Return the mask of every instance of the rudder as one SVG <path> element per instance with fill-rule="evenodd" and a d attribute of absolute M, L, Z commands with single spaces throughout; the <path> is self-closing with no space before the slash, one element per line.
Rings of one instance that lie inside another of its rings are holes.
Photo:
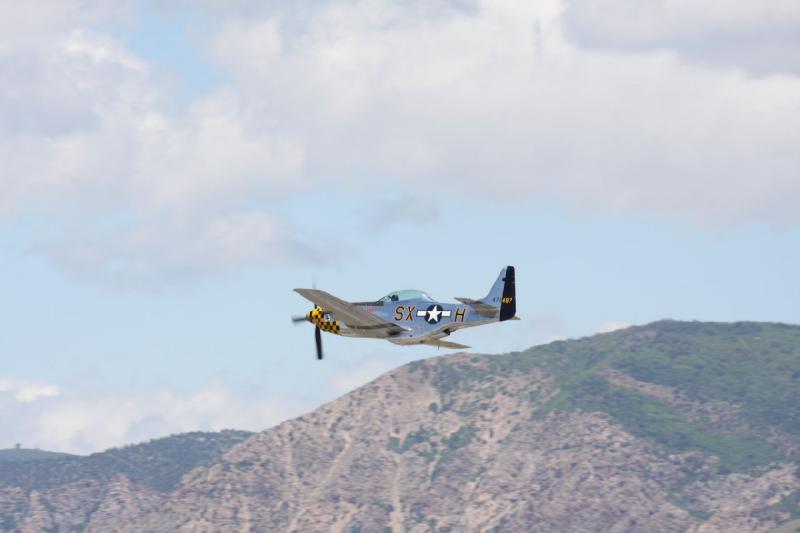
<path fill-rule="evenodd" d="M 482 301 L 491 305 L 499 305 L 500 309 L 499 318 L 500 321 L 511 320 L 516 314 L 515 274 L 515 268 L 512 266 L 506 266 L 501 272 L 489 293 Z"/>
<path fill-rule="evenodd" d="M 512 266 L 508 266 L 505 273 L 505 277 L 503 278 L 504 286 L 502 295 L 499 320 L 502 321 L 513 319 L 516 314 L 515 274 L 515 268 Z"/>

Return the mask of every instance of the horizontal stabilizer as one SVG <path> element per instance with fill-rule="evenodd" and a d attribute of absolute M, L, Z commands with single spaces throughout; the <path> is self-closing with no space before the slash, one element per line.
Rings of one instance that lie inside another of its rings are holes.
<path fill-rule="evenodd" d="M 500 274 L 487 295 L 483 298 L 478 300 L 467 298 L 455 298 L 460 302 L 470 306 L 473 311 L 484 318 L 502 321 L 513 319 L 516 313 L 515 276 L 515 268 L 512 266 L 507 266 L 501 270 Z"/>
<path fill-rule="evenodd" d="M 456 297 L 455 299 L 460 302 L 470 306 L 476 313 L 485 318 L 498 318 L 500 310 L 499 308 L 485 303 L 481 301 L 468 298 Z"/>

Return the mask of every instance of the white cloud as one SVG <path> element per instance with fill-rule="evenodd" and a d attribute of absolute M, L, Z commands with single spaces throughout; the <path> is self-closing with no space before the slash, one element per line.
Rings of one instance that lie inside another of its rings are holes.
<path fill-rule="evenodd" d="M 24 206 L 54 203 L 62 207 L 72 202 L 85 208 L 131 208 L 147 216 L 170 212 L 191 213 L 206 208 L 218 210 L 265 198 L 290 188 L 303 164 L 302 148 L 266 130 L 249 128 L 238 100 L 225 91 L 207 97 L 184 112 L 171 110 L 151 68 L 109 37 L 77 29 L 54 42 L 54 48 L 43 53 L 21 47 L 8 52 L 9 61 L 1 66 L 9 79 L 9 99 L 0 102 L 4 115 L 25 117 L 5 123 L 7 134 L 0 142 L 7 169 L 0 178 L 11 192 L 2 196 L 0 207 L 9 210 Z M 28 54 L 37 73 L 26 78 L 26 69 L 19 64 Z M 50 83 L 50 77 L 59 79 L 58 83 Z"/>
<path fill-rule="evenodd" d="M 260 431 L 307 410 L 306 404 L 281 394 L 246 394 L 237 392 L 219 381 L 213 381 L 195 391 L 179 392 L 166 388 L 128 393 L 112 393 L 90 392 L 85 389 L 72 389 L 43 384 L 18 383 L 8 380 L 0 380 L 0 414 L 4 421 L 3 446 L 19 442 L 25 446 L 76 453 L 90 453 L 116 446 L 138 442 L 175 433 L 200 430 L 213 431 L 230 428 Z"/>
<path fill-rule="evenodd" d="M 499 0 L 475 2 L 394 2 L 387 0 L 330 1 L 326 2 L 266 3 L 242 1 L 223 9 L 214 1 L 197 4 L 220 10 L 208 43 L 208 55 L 230 74 L 228 85 L 200 98 L 187 109 L 176 108 L 158 70 L 125 48 L 108 30 L 121 14 L 100 2 L 69 1 L 30 9 L 7 3 L 0 11 L 0 52 L 0 115 L 7 117 L 0 126 L 0 214 L 48 213 L 48 226 L 60 232 L 37 237 L 38 249 L 65 267 L 105 279 L 155 277 L 176 272 L 205 272 L 325 256 L 313 238 L 282 221 L 276 208 L 264 208 L 315 187 L 347 187 L 357 195 L 372 190 L 377 179 L 387 182 L 399 193 L 430 197 L 458 192 L 496 203 L 523 202 L 534 196 L 552 195 L 583 210 L 661 213 L 717 223 L 758 222 L 797 224 L 800 218 L 800 81 L 789 61 L 783 75 L 757 78 L 692 59 L 717 48 L 728 50 L 743 35 L 770 36 L 793 48 L 797 8 L 787 0 L 770 0 L 768 7 L 724 5 L 716 1 L 641 4 L 631 25 L 622 4 L 609 0 L 577 4 L 551 0 L 534 3 Z M 600 44 L 576 47 L 573 38 Z M 659 32 L 643 31 L 664 21 Z"/>
<path fill-rule="evenodd" d="M 42 398 L 49 398 L 58 396 L 60 393 L 59 387 L 52 385 L 41 385 L 31 384 L 19 387 L 15 394 L 15 398 L 20 402 L 25 403 L 29 403 Z"/>
<path fill-rule="evenodd" d="M 97 279 L 119 286 L 155 287 L 165 281 L 190 278 L 211 273 L 272 264 L 278 261 L 290 264 L 313 262 L 320 264 L 336 259 L 339 255 L 335 242 L 330 242 L 330 248 L 316 244 L 311 239 L 277 219 L 259 211 L 240 211 L 229 214 L 201 219 L 179 220 L 166 216 L 122 228 L 114 228 L 112 232 L 82 230 L 80 238 L 58 234 L 38 244 L 38 251 L 50 258 L 63 270 L 84 278 Z"/>
<path fill-rule="evenodd" d="M 268 128 L 250 128 L 238 98 L 223 90 L 205 98 L 183 111 L 172 106 L 156 71 L 108 34 L 85 26 L 110 20 L 111 14 L 93 7 L 92 3 L 58 6 L 51 12 L 9 6 L 0 8 L 0 18 L 35 19 L 38 40 L 17 31 L 0 37 L 0 76 L 5 86 L 0 95 L 0 155 L 4 166 L 0 178 L 0 213 L 7 221 L 33 213 L 47 220 L 38 234 L 31 236 L 34 248 L 70 271 L 116 282 L 150 283 L 175 273 L 196 273 L 318 258 L 322 253 L 311 240 L 260 206 L 305 186 L 298 180 L 304 159 L 303 148 Z M 48 23 L 48 16 L 63 17 Z"/>
<path fill-rule="evenodd" d="M 634 3 L 617 0 L 566 1 L 564 21 L 568 35 L 585 46 L 640 52 L 659 48 L 675 50 L 688 60 L 731 67 L 738 67 L 760 74 L 779 72 L 800 73 L 800 38 L 796 32 L 800 22 L 800 3 L 793 0 L 764 0 L 757 2 L 730 2 L 719 0 L 674 0 L 667 2 L 659 0 L 645 0 Z"/>
<path fill-rule="evenodd" d="M 3 421 L 0 448 L 9 447 L 18 442 L 25 446 L 57 451 L 84 454 L 182 432 L 233 429 L 261 431 L 315 408 L 321 402 L 331 400 L 367 383 L 398 365 L 398 361 L 389 354 L 383 356 L 340 361 L 340 367 L 327 377 L 317 394 L 311 399 L 304 390 L 293 393 L 280 393 L 267 390 L 233 386 L 216 379 L 192 390 L 178 390 L 168 387 L 113 392 L 98 381 L 69 386 L 0 377 L 0 417 Z"/>
<path fill-rule="evenodd" d="M 123 22 L 133 15 L 133 2 L 126 0 L 111 2 L 103 0 L 40 0 L 36 2 L 4 2 L 0 7 L 0 43 L 11 41 L 22 42 L 28 46 L 48 46 L 40 39 L 69 31 L 77 26 L 100 26 Z"/>
<path fill-rule="evenodd" d="M 41 399 L 58 397 L 62 391 L 55 385 L 45 383 L 25 381 L 20 381 L 0 378 L 0 395 L 7 394 L 18 403 L 31 403 Z"/>
<path fill-rule="evenodd" d="M 738 72 L 688 64 L 668 53 L 635 54 L 588 51 L 573 45 L 562 35 L 561 2 L 482 2 L 475 11 L 454 11 L 447 17 L 414 19 L 398 17 L 399 3 L 365 2 L 329 2 L 310 13 L 302 31 L 294 32 L 289 9 L 243 20 L 232 16 L 212 43 L 217 57 L 230 72 L 243 106 L 254 111 L 264 124 L 274 120 L 305 148 L 308 175 L 387 176 L 396 184 L 436 194 L 457 190 L 495 202 L 524 200 L 538 194 L 553 194 L 586 210 L 665 213 L 713 222 L 758 221 L 796 224 L 800 183 L 796 178 L 800 165 L 800 79 L 790 76 L 753 79 Z M 254 65 L 252 55 L 262 47 L 270 60 Z M 240 39 L 228 39 L 233 32 L 243 35 Z"/>

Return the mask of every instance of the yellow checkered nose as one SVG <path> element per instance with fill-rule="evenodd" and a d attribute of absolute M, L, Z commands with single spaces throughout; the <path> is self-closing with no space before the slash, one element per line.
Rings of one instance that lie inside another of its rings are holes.
<path fill-rule="evenodd" d="M 313 323 L 323 331 L 338 334 L 340 333 L 341 327 L 338 321 L 332 319 L 331 316 L 320 307 L 316 307 L 306 315 L 309 322 Z"/>

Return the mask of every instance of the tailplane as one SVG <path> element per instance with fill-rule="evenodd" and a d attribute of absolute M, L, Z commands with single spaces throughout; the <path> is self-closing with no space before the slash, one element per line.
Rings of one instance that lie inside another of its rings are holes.
<path fill-rule="evenodd" d="M 456 298 L 457 300 L 469 305 L 479 314 L 488 318 L 497 318 L 501 321 L 515 319 L 516 311 L 515 276 L 515 268 L 512 266 L 507 266 L 501 272 L 488 294 L 483 298 L 479 300 L 474 300 L 466 298 Z"/>

